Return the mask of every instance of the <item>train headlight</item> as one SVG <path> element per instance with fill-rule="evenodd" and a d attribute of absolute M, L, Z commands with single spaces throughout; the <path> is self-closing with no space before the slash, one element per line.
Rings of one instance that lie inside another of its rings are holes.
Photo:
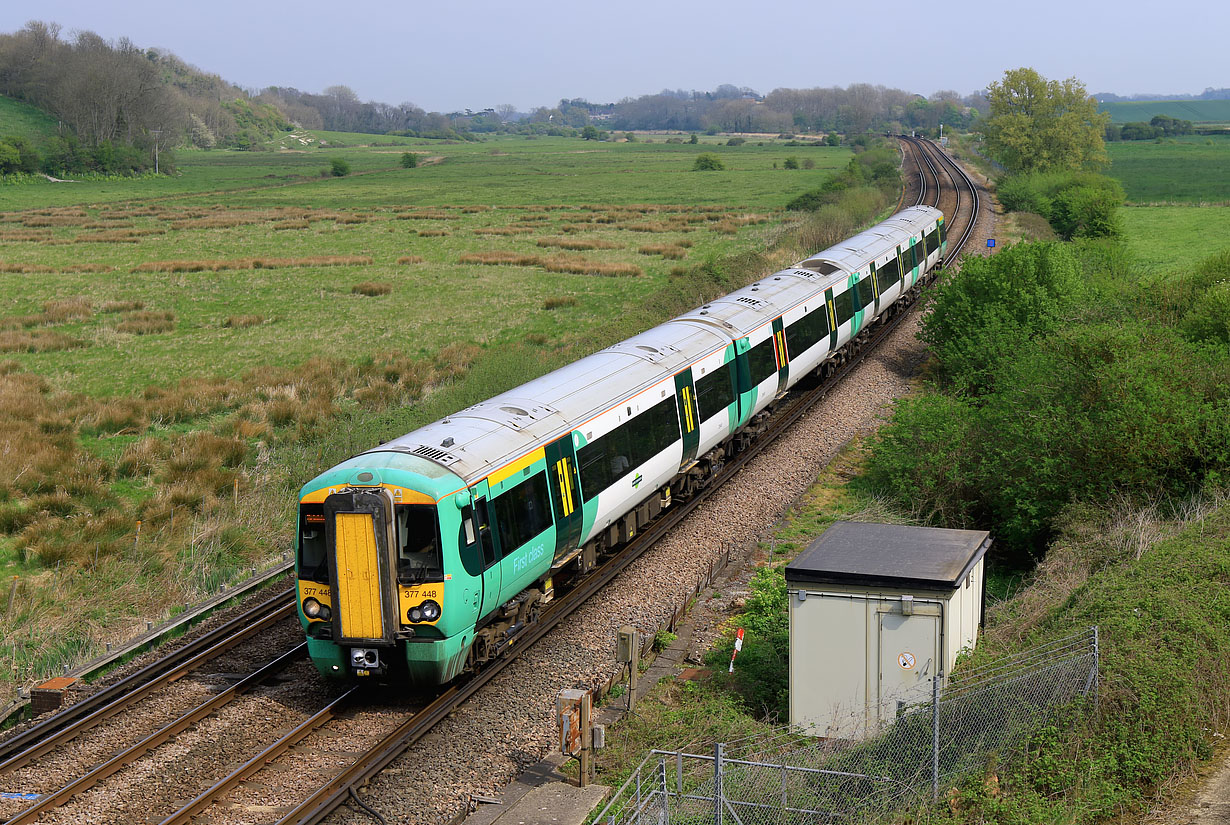
<path fill-rule="evenodd" d="M 422 603 L 421 607 L 423 619 L 430 622 L 438 619 L 441 614 L 441 608 L 439 604 L 432 600 L 428 600 Z"/>
<path fill-rule="evenodd" d="M 302 608 L 305 615 L 310 619 L 322 619 L 327 610 L 319 601 L 313 598 L 306 598 L 302 604 Z"/>
<path fill-rule="evenodd" d="M 423 621 L 423 612 L 420 606 L 415 606 L 417 607 L 410 608 L 407 614 L 409 621 L 413 623 L 417 623 Z"/>

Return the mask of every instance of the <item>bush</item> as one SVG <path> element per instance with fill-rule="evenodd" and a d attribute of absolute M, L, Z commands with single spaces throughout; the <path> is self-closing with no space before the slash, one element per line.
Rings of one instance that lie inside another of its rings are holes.
<path fill-rule="evenodd" d="M 727 141 L 726 146 L 740 146 L 746 143 L 745 139 L 741 137 L 732 137 Z"/>
<path fill-rule="evenodd" d="M 712 153 L 702 153 L 696 156 L 692 171 L 713 171 L 724 170 L 725 166 L 721 159 L 716 155 Z"/>
<path fill-rule="evenodd" d="M 799 169 L 799 163 L 797 158 L 793 156 L 788 156 L 783 163 L 783 169 L 794 170 Z"/>
<path fill-rule="evenodd" d="M 351 170 L 349 163 L 344 158 L 332 158 L 330 161 L 330 174 L 335 177 L 340 177 L 348 175 Z"/>
<path fill-rule="evenodd" d="M 400 163 L 403 168 L 416 168 L 418 164 L 417 158 L 417 154 L 410 152 L 404 152 L 401 156 Z"/>
<path fill-rule="evenodd" d="M 1025 348 L 1033 338 L 1053 331 L 1073 313 L 1085 295 L 1084 283 L 1076 260 L 1069 249 L 1056 243 L 1027 243 L 1004 249 L 998 255 L 967 260 L 959 277 L 947 277 L 927 300 L 920 337 L 931 345 L 954 392 L 960 395 L 978 396 L 994 389 L 994 376 L 1001 362 Z"/>
<path fill-rule="evenodd" d="M 1230 389 L 1221 378 L 1227 366 L 1226 352 L 1185 342 L 1174 331 L 1151 324 L 1114 322 L 1063 326 L 997 364 L 993 392 L 978 400 L 929 396 L 899 405 L 890 424 L 881 430 L 868 468 L 871 484 L 928 520 L 945 526 L 990 528 L 1004 552 L 1040 556 L 1062 513 L 1071 503 L 1124 495 L 1129 499 L 1167 495 L 1182 496 L 1222 470 L 1228 459 Z"/>
<path fill-rule="evenodd" d="M 1065 240 L 1090 237 L 1113 237 L 1121 234 L 1117 208 L 1124 202 L 1125 196 L 1121 185 L 1113 179 L 1089 172 L 1056 172 L 1012 176 L 1002 179 L 996 187 L 1002 205 L 1009 211 L 1034 212 L 1045 217 L 1057 233 Z"/>
<path fill-rule="evenodd" d="M 744 644 L 735 661 L 734 671 L 730 678 L 731 685 L 751 711 L 761 716 L 785 722 L 789 715 L 789 631 L 786 585 L 783 568 L 759 568 L 750 583 L 750 592 L 743 613 L 733 619 L 729 626 L 744 628 Z M 727 670 L 735 640 L 732 635 L 723 638 L 706 654 L 706 664 L 721 674 Z"/>

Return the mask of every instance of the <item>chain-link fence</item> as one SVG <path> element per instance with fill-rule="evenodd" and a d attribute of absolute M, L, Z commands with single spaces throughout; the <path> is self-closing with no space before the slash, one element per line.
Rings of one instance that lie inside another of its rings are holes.
<path fill-rule="evenodd" d="M 942 673 L 930 681 L 929 699 L 899 706 L 895 720 L 879 729 L 843 739 L 813 739 L 786 728 L 740 741 L 716 744 L 710 753 L 652 751 L 596 819 L 604 825 L 635 825 L 713 822 L 722 825 L 814 824 L 868 819 L 915 803 L 938 800 L 940 789 L 964 774 L 985 771 L 990 753 L 1006 758 L 1056 709 L 1082 696 L 1097 696 L 1098 632 L 1094 629 L 977 668 L 961 669 L 946 681 Z"/>

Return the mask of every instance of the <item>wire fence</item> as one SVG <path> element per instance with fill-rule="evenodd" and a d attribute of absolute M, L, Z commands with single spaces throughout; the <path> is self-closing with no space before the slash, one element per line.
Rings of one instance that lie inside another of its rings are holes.
<path fill-rule="evenodd" d="M 990 753 L 1005 761 L 1059 708 L 1083 696 L 1097 696 L 1098 632 L 1096 628 L 977 668 L 960 670 L 947 680 L 942 673 L 930 680 L 930 698 L 899 707 L 895 721 L 839 739 L 816 739 L 785 727 L 749 739 L 715 745 L 711 754 L 653 750 L 595 820 L 604 825 L 656 825 L 711 822 L 721 825 L 804 825 L 871 820 L 897 809 L 938 800 L 941 788 L 966 775 L 985 771 Z"/>

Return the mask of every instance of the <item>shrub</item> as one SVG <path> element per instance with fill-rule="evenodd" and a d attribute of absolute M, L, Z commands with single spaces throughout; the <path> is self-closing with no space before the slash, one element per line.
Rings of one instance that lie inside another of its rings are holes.
<path fill-rule="evenodd" d="M 1029 243 L 1006 248 L 997 255 L 966 260 L 959 277 L 946 277 L 928 299 L 920 337 L 931 345 L 955 393 L 975 396 L 993 390 L 995 372 L 1002 361 L 1025 348 L 1030 340 L 1057 329 L 1079 305 L 1085 293 L 1084 280 L 1071 250 L 1056 243 Z"/>
<path fill-rule="evenodd" d="M 1010 211 L 1033 212 L 1045 217 L 1057 233 L 1065 240 L 1087 237 L 1113 237 L 1121 233 L 1117 211 L 1125 197 L 1122 187 L 1116 180 L 1090 172 L 1054 172 L 1011 176 L 1000 180 L 996 188 L 1002 205 Z"/>
<path fill-rule="evenodd" d="M 788 156 L 783 163 L 783 168 L 789 170 L 795 170 L 799 169 L 799 163 L 797 158 L 793 156 Z"/>
<path fill-rule="evenodd" d="M 725 169 L 725 165 L 718 156 L 712 153 L 702 153 L 696 156 L 692 170 L 695 171 L 717 171 Z"/>
<path fill-rule="evenodd" d="M 749 709 L 762 716 L 786 721 L 789 714 L 788 694 L 789 680 L 789 638 L 786 584 L 782 568 L 765 568 L 758 569 L 749 585 L 750 591 L 743 613 L 732 620 L 730 626 L 744 628 L 744 645 L 735 662 L 734 672 L 729 678 L 732 686 Z M 735 644 L 732 634 L 721 639 L 706 656 L 706 663 L 721 674 L 726 671 Z"/>
<path fill-rule="evenodd" d="M 727 146 L 740 146 L 746 143 L 745 139 L 741 137 L 731 137 L 726 143 Z"/>
<path fill-rule="evenodd" d="M 401 154 L 400 163 L 403 168 L 416 168 L 418 164 L 417 154 L 410 152 L 405 152 Z"/>
<path fill-rule="evenodd" d="M 332 158 L 330 161 L 330 174 L 335 177 L 341 177 L 350 174 L 351 169 L 349 164 L 344 158 Z"/>

